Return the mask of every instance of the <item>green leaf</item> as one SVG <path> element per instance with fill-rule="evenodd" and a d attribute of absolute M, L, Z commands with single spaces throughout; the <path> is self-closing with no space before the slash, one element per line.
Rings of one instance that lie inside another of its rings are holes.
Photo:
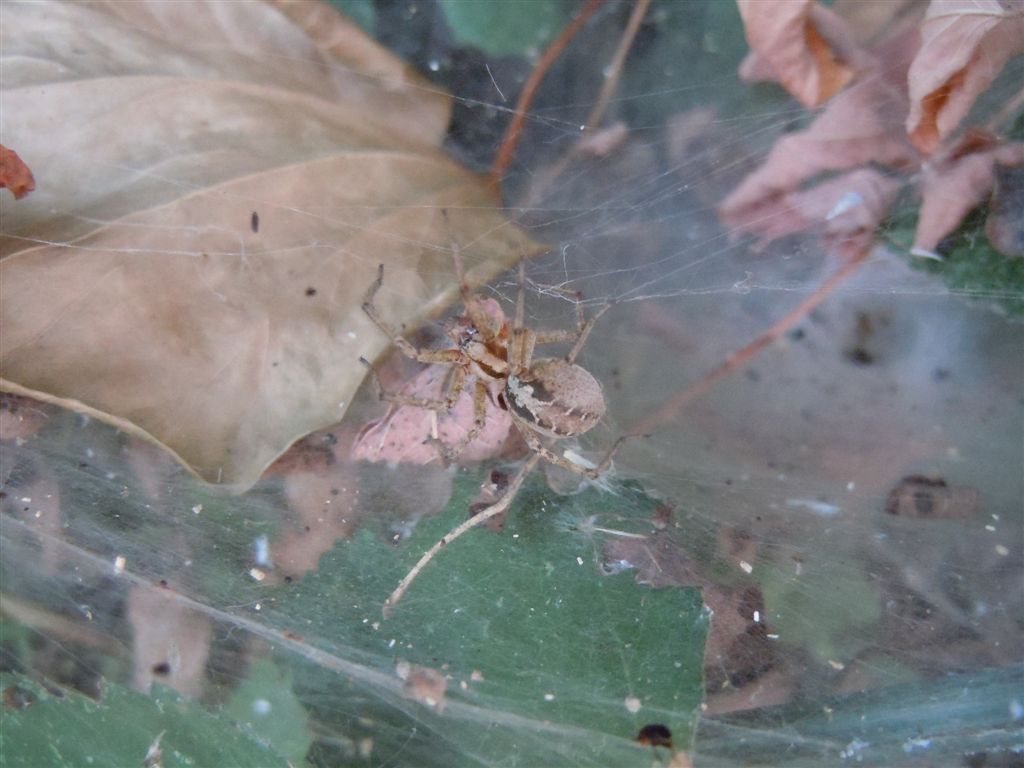
<path fill-rule="evenodd" d="M 56 696 L 28 678 L 14 674 L 1 674 L 0 685 L 5 693 L 5 708 L 0 736 L 0 763 L 9 768 L 38 768 L 43 765 L 73 768 L 90 765 L 108 768 L 138 768 L 143 765 L 152 745 L 159 744 L 164 768 L 207 766 L 236 766 L 285 767 L 289 764 L 278 754 L 258 742 L 233 722 L 210 714 L 197 703 L 188 701 L 169 689 L 158 686 L 151 697 L 110 683 L 104 685 L 102 701 L 98 702 L 70 690 Z"/>
<path fill-rule="evenodd" d="M 292 690 L 292 676 L 289 670 L 282 668 L 270 661 L 262 660 L 251 667 L 245 680 L 234 692 L 223 712 L 234 720 L 245 725 L 264 742 L 271 745 L 294 764 L 299 764 L 304 760 L 312 742 L 306 711 Z"/>
<path fill-rule="evenodd" d="M 319 572 L 304 579 L 282 602 L 298 615 L 318 616 L 317 633 L 330 637 L 353 658 L 375 654 L 437 670 L 448 678 L 447 701 L 471 704 L 473 715 L 446 717 L 437 725 L 446 740 L 474 753 L 485 729 L 490 759 L 509 750 L 524 764 L 608 764 L 609 755 L 617 754 L 615 765 L 650 765 L 650 751 L 630 744 L 643 725 L 660 722 L 672 730 L 677 748 L 688 747 L 703 694 L 702 663 L 708 618 L 697 589 L 652 589 L 637 584 L 628 572 L 609 576 L 601 570 L 602 543 L 608 536 L 649 534 L 653 502 L 631 487 L 612 494 L 592 489 L 573 497 L 554 497 L 536 481 L 522 491 L 502 535 L 478 528 L 449 546 L 428 566 L 387 621 L 380 619 L 385 598 L 423 551 L 464 517 L 480 476 L 460 477 L 449 509 L 439 517 L 421 522 L 409 540 L 397 549 L 366 529 L 322 559 Z M 404 747 L 409 764 L 447 764 L 428 737 L 424 743 Z M 314 675 L 306 675 L 307 696 L 322 702 L 327 693 Z M 432 708 L 419 702 L 412 707 L 422 736 Z M 395 748 L 413 737 L 401 727 L 392 735 Z M 376 732 L 373 738 L 378 747 L 389 738 Z M 537 728 L 554 731 L 538 741 Z M 395 719 L 382 711 L 374 716 Z"/>
<path fill-rule="evenodd" d="M 575 5 L 564 0 L 517 0 L 513 2 L 480 2 L 476 0 L 439 0 L 455 38 L 461 43 L 474 45 L 493 55 L 512 55 L 529 56 L 549 43 L 572 18 Z"/>
<path fill-rule="evenodd" d="M 983 205 L 970 214 L 958 230 L 946 238 L 940 245 L 943 261 L 909 257 L 911 266 L 942 278 L 951 291 L 966 298 L 986 302 L 1008 316 L 1017 318 L 1024 317 L 1024 259 L 1004 256 L 991 245 L 985 233 L 985 221 L 988 207 Z M 917 211 L 906 208 L 894 215 L 886 230 L 886 238 L 896 249 L 909 250 L 917 222 Z"/>
<path fill-rule="evenodd" d="M 769 620 L 774 632 L 781 636 L 798 638 L 823 662 L 849 660 L 862 648 L 872 642 L 872 631 L 880 616 L 880 598 L 877 586 L 869 580 L 860 562 L 815 559 L 805 564 L 802 576 L 795 579 L 790 569 L 772 566 L 756 574 L 763 590 L 765 604 L 773 607 Z M 807 584 L 829 584 L 829 590 L 808 589 Z"/>

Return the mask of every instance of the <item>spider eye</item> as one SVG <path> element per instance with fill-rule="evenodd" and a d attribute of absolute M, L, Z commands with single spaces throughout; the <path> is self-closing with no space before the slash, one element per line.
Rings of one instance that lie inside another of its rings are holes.
<path fill-rule="evenodd" d="M 465 348 L 468 344 L 474 340 L 479 330 L 474 326 L 470 325 L 462 329 L 461 336 L 458 343 L 461 348 Z"/>

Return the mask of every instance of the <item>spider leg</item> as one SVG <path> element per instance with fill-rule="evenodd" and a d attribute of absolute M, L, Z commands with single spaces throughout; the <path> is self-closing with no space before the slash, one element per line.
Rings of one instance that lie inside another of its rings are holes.
<path fill-rule="evenodd" d="M 494 327 L 494 322 L 491 318 L 481 307 L 466 279 L 461 247 L 455 237 L 447 209 L 441 209 L 448 232 L 454 268 L 460 292 L 466 312 L 469 316 L 474 326 L 486 343 L 493 342 L 497 337 L 497 333 L 501 330 Z"/>
<path fill-rule="evenodd" d="M 368 360 L 360 356 L 360 362 L 367 367 L 377 393 L 380 400 L 397 404 L 415 406 L 436 411 L 449 410 L 457 400 L 464 388 L 465 376 L 465 370 L 460 367 L 455 368 L 449 383 L 447 394 L 442 398 L 427 398 L 388 392 L 384 389 L 378 373 Z"/>
<path fill-rule="evenodd" d="M 448 446 L 440 440 L 435 438 L 430 439 L 440 453 L 446 464 L 457 458 L 479 435 L 486 423 L 486 413 L 487 389 L 486 384 L 478 378 L 475 383 L 474 400 L 474 424 L 454 446 Z"/>
<path fill-rule="evenodd" d="M 383 617 L 387 618 L 413 582 L 440 550 L 460 537 L 467 532 L 506 510 L 511 504 L 530 471 L 534 468 L 540 459 L 539 455 L 533 454 L 509 483 L 505 493 L 493 504 L 453 529 L 434 544 L 420 559 L 406 575 L 387 599 L 383 607 Z"/>
<path fill-rule="evenodd" d="M 580 327 L 578 329 L 577 336 L 572 348 L 565 358 L 567 362 L 573 363 L 584 345 L 594 325 L 599 318 L 614 305 L 611 303 L 606 303 Z"/>
<path fill-rule="evenodd" d="M 550 463 L 594 480 L 601 476 L 610 466 L 614 456 L 624 442 L 637 435 L 624 435 L 618 438 L 605 455 L 599 464 L 595 466 L 584 466 L 556 454 L 544 445 L 536 434 L 527 428 L 520 427 L 520 432 L 531 451 L 540 456 L 546 461 Z"/>
<path fill-rule="evenodd" d="M 380 330 L 387 335 L 403 354 L 410 358 L 423 363 L 456 363 L 463 359 L 462 353 L 458 349 L 442 350 L 419 350 L 401 335 L 394 330 L 380 315 L 374 302 L 375 297 L 382 285 L 384 270 L 383 263 L 378 268 L 378 276 L 366 293 L 361 308 Z"/>
<path fill-rule="evenodd" d="M 613 306 L 614 302 L 603 304 L 592 317 L 587 320 L 582 302 L 583 296 L 581 292 L 562 288 L 555 286 L 546 286 L 546 290 L 573 297 L 575 301 L 576 326 L 575 330 L 563 330 L 539 331 L 535 332 L 535 344 L 542 344 L 573 341 L 573 346 L 565 358 L 567 362 L 573 363 L 584 345 L 596 321 Z"/>

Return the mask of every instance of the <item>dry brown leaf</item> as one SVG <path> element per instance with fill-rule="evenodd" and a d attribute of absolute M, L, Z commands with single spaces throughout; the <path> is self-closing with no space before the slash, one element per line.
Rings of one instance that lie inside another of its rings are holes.
<path fill-rule="evenodd" d="M 5 132 L 35 171 L 41 190 L 4 214 L 0 269 L 4 334 L 0 351 L 4 389 L 75 408 L 162 444 L 205 479 L 244 489 L 296 438 L 339 419 L 364 376 L 358 357 L 374 358 L 390 343 L 359 309 L 380 262 L 389 266 L 379 300 L 385 316 L 400 325 L 441 309 L 454 294 L 448 236 L 439 208 L 452 208 L 452 224 L 475 281 L 486 279 L 529 247 L 525 238 L 491 207 L 480 179 L 455 165 L 436 147 L 446 128 L 449 102 L 335 14 L 313 19 L 308 5 L 209 2 L 19 3 L 9 7 L 3 29 Z M 292 18 L 317 24 L 314 38 Z"/>
<path fill-rule="evenodd" d="M 1024 143 L 1011 143 L 966 153 L 952 152 L 950 160 L 927 165 L 922 173 L 921 188 L 922 203 L 912 253 L 919 256 L 934 257 L 934 251 L 941 240 L 956 229 L 966 215 L 989 196 L 995 182 L 996 165 L 1024 166 Z"/>
<path fill-rule="evenodd" d="M 778 81 L 804 106 L 817 106 L 827 101 L 853 79 L 856 71 L 864 66 L 868 58 L 855 43 L 845 21 L 831 10 L 811 0 L 737 0 L 751 52 L 740 68 L 740 76 L 748 81 L 771 79 Z"/>
<path fill-rule="evenodd" d="M 978 96 L 990 85 L 1006 63 L 1014 56 L 1024 51 L 1024 0 L 932 0 L 921 28 L 921 44 L 908 73 L 908 85 L 911 105 L 907 123 L 907 132 L 914 144 L 924 153 L 933 153 L 961 122 Z"/>
<path fill-rule="evenodd" d="M 35 189 L 34 179 L 31 171 L 14 151 L 0 145 L 0 188 L 9 188 L 16 199 L 20 199 Z"/>
<path fill-rule="evenodd" d="M 824 172 L 848 170 L 871 162 L 899 169 L 916 165 L 916 154 L 899 129 L 903 108 L 901 97 L 878 76 L 873 76 L 839 94 L 806 130 L 787 135 L 776 142 L 763 165 L 748 177 L 720 204 L 719 211 L 724 222 L 739 231 L 761 234 L 768 240 L 778 236 L 774 231 L 792 231 L 786 222 L 776 223 L 775 218 L 781 208 L 786 209 L 784 197 L 811 178 Z"/>

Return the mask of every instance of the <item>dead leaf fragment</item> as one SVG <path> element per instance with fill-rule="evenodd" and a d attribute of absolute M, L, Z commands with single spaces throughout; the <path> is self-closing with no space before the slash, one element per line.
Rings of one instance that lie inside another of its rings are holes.
<path fill-rule="evenodd" d="M 1019 0 L 932 0 L 921 28 L 921 44 L 908 73 L 910 112 L 907 119 L 907 133 L 916 147 L 924 153 L 933 153 L 961 122 L 978 96 L 993 82 L 1003 67 L 1013 56 L 1024 52 L 1024 3 Z"/>
<path fill-rule="evenodd" d="M 411 664 L 401 659 L 396 665 L 396 675 L 405 683 L 404 688 L 406 696 L 440 712 L 445 708 L 445 694 L 448 682 L 444 674 L 438 670 L 428 667 Z"/>
<path fill-rule="evenodd" d="M 831 10 L 811 0 L 738 0 L 738 5 L 752 52 L 740 66 L 740 76 L 747 81 L 770 79 L 777 80 L 804 106 L 817 106 L 827 101 L 852 80 L 857 70 L 868 60 L 855 43 L 845 21 Z"/>
<path fill-rule="evenodd" d="M 376 358 L 390 341 L 360 312 L 359 303 L 380 262 L 388 264 L 388 280 L 378 299 L 389 322 L 411 324 L 443 308 L 454 295 L 449 234 L 439 210 L 447 206 L 473 282 L 483 281 L 533 247 L 500 213 L 479 178 L 456 165 L 438 147 L 448 120 L 448 100 L 349 25 L 318 26 L 314 37 L 275 4 L 209 2 L 16 3 L 6 10 L 0 61 L 17 60 L 3 81 L 4 129 L 43 184 L 29 199 L 5 212 L 0 244 L 3 389 L 82 411 L 165 447 L 202 478 L 244 491 L 295 439 L 339 420 L 365 376 L 358 357 Z M 307 6 L 285 4 L 306 24 Z"/>
<path fill-rule="evenodd" d="M 0 145 L 0 188 L 9 188 L 16 199 L 20 199 L 35 189 L 35 184 L 32 172 L 28 167 L 14 151 Z"/>
<path fill-rule="evenodd" d="M 963 154 L 952 152 L 949 160 L 927 165 L 922 173 L 921 188 L 922 203 L 912 253 L 923 256 L 932 256 L 941 240 L 956 229 L 967 214 L 988 197 L 993 188 L 997 164 L 1009 166 L 1024 166 L 1024 143 L 1012 143 Z"/>
<path fill-rule="evenodd" d="M 877 75 L 839 94 L 806 130 L 787 135 L 776 142 L 762 166 L 748 176 L 719 206 L 719 212 L 724 222 L 738 231 L 758 234 L 764 243 L 794 230 L 794 221 L 784 219 L 778 222 L 775 217 L 796 208 L 809 206 L 810 200 L 786 201 L 785 196 L 813 177 L 825 172 L 849 170 L 868 163 L 877 163 L 897 170 L 916 166 L 916 153 L 899 131 L 893 128 L 903 110 L 901 97 Z M 878 184 L 878 192 L 883 196 L 886 185 Z"/>

